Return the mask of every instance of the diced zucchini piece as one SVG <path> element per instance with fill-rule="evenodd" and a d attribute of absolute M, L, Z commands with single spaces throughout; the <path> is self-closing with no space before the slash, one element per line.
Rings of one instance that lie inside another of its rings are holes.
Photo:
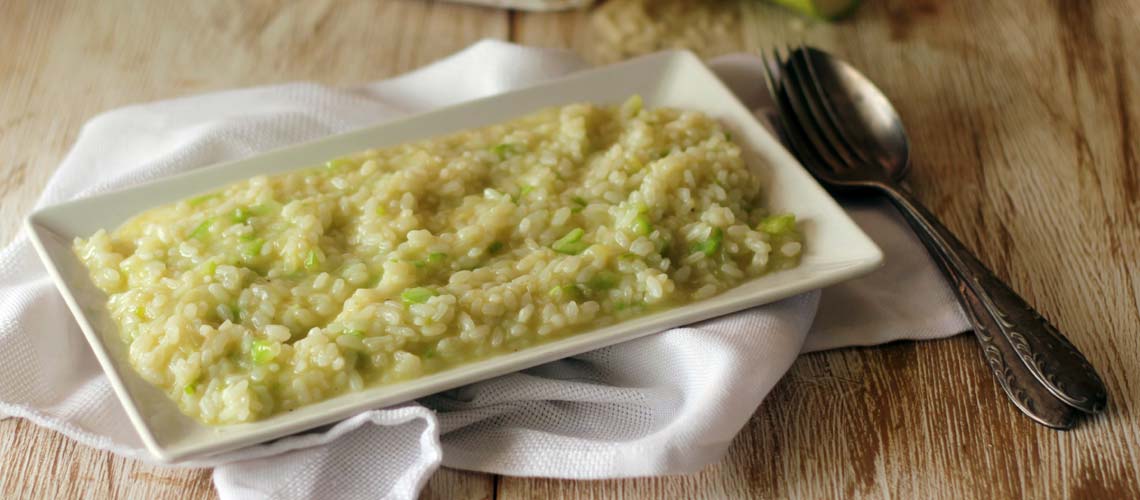
<path fill-rule="evenodd" d="M 436 295 L 436 293 L 430 289 L 422 287 L 415 287 L 404 290 L 401 295 L 403 302 L 407 304 L 419 304 L 427 302 L 432 297 Z"/>
<path fill-rule="evenodd" d="M 604 291 L 614 288 L 620 281 L 620 276 L 616 273 L 607 270 L 603 270 L 591 277 L 586 283 L 589 288 L 596 291 Z"/>
<path fill-rule="evenodd" d="M 231 214 L 231 219 L 234 223 L 241 224 L 245 223 L 252 215 L 248 209 L 243 207 L 238 207 L 233 210 Z"/>
<path fill-rule="evenodd" d="M 212 199 L 220 198 L 223 194 L 219 192 L 215 192 L 194 197 L 189 199 L 187 203 L 191 206 L 197 206 L 202 204 Z"/>
<path fill-rule="evenodd" d="M 518 152 L 517 146 L 509 143 L 501 143 L 493 147 L 492 151 L 499 157 L 500 161 L 504 160 L 510 156 Z"/>
<path fill-rule="evenodd" d="M 795 229 L 796 218 L 794 214 L 787 213 L 785 214 L 774 215 L 764 218 L 759 225 L 759 229 L 764 232 L 773 235 L 778 235 L 790 232 Z"/>
<path fill-rule="evenodd" d="M 350 158 L 346 157 L 336 158 L 337 159 L 330 160 L 325 163 L 325 167 L 329 169 L 334 170 L 347 166 L 356 166 L 356 161 Z"/>
<path fill-rule="evenodd" d="M 582 211 L 589 203 L 583 198 L 579 196 L 574 196 L 571 201 L 576 205 L 570 209 L 572 213 L 577 213 Z"/>
<path fill-rule="evenodd" d="M 197 239 L 201 239 L 209 235 L 209 230 L 214 222 L 214 218 L 208 218 L 201 223 L 190 232 L 189 237 Z"/>
<path fill-rule="evenodd" d="M 264 244 L 264 240 L 259 238 L 254 238 L 246 241 L 242 246 L 242 256 L 248 258 L 255 258 L 261 255 L 261 252 Z"/>
<path fill-rule="evenodd" d="M 269 342 L 262 340 L 254 340 L 251 345 L 251 358 L 254 363 L 260 365 L 265 364 L 271 361 L 275 358 L 276 354 L 273 353 Z"/>
<path fill-rule="evenodd" d="M 720 228 L 714 228 L 709 237 L 705 240 L 694 245 L 693 252 L 702 252 L 707 256 L 711 256 L 717 252 L 720 248 L 723 240 L 723 230 Z"/>
<path fill-rule="evenodd" d="M 571 255 L 575 255 L 588 248 L 589 244 L 583 241 L 581 241 L 584 235 L 584 230 L 581 228 L 575 228 L 558 240 L 553 243 L 551 248 L 560 253 Z"/>
<path fill-rule="evenodd" d="M 652 233 L 653 227 L 647 215 L 643 213 L 636 216 L 633 223 L 633 228 L 636 234 L 646 236 Z"/>
<path fill-rule="evenodd" d="M 583 296 L 582 291 L 577 284 L 568 284 L 566 285 L 561 285 L 551 288 L 548 293 L 554 297 L 565 297 L 571 300 L 580 300 Z"/>

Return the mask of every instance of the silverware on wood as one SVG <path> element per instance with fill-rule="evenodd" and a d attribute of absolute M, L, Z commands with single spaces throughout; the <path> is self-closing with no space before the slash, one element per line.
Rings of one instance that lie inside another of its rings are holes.
<path fill-rule="evenodd" d="M 906 218 L 954 285 L 960 302 L 969 315 L 986 359 L 1002 387 L 1017 407 L 1039 423 L 1056 428 L 1071 428 L 1075 421 L 1072 409 L 1094 414 L 1104 410 L 1108 397 L 1103 382 L 1086 359 L 1064 336 L 974 256 L 947 228 L 899 183 L 909 166 L 909 142 L 900 119 L 887 98 L 856 69 L 818 49 L 802 46 L 783 55 L 778 51 L 764 57 L 768 87 L 777 106 L 781 131 L 798 158 L 830 191 L 876 190 L 888 197 Z"/>
<path fill-rule="evenodd" d="M 991 369 L 998 383 L 1016 407 L 1032 419 L 1043 425 L 1058 429 L 1069 429 L 1074 426 L 1080 411 L 1053 396 L 1045 386 L 1039 383 L 1021 360 L 1013 346 L 1005 336 L 1000 333 L 1000 328 L 982 301 L 944 259 L 936 255 L 935 260 L 957 291 L 959 300 L 970 318 L 975 336 L 979 343 L 983 359 Z"/>

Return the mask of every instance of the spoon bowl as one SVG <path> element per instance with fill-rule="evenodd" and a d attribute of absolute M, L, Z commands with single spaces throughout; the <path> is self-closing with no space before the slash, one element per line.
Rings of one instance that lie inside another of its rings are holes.
<path fill-rule="evenodd" d="M 905 175 L 909 167 L 910 150 L 908 137 L 901 119 L 888 99 L 874 84 L 857 70 L 845 62 L 823 51 L 809 47 L 804 47 L 791 53 L 790 58 L 800 71 L 806 70 L 812 89 L 839 133 L 863 162 L 875 165 L 888 172 L 889 177 L 897 181 Z"/>
<path fill-rule="evenodd" d="M 781 133 L 806 168 L 830 190 L 867 192 L 869 188 L 884 194 L 896 206 L 926 246 L 954 286 L 958 300 L 969 316 L 984 356 L 1001 387 L 1018 408 L 1039 423 L 1063 430 L 1074 426 L 1076 412 L 1101 413 L 1107 405 L 1107 389 L 1089 362 L 1060 332 L 972 254 L 970 250 L 908 191 L 898 184 L 910 166 L 910 146 L 902 121 L 888 99 L 872 82 L 848 64 L 820 50 L 802 46 L 783 56 L 776 50 L 770 60 L 765 57 L 766 82 L 778 109 Z"/>

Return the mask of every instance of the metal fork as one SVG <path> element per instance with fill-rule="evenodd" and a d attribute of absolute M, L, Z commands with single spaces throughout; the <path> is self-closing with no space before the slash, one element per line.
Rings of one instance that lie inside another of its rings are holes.
<path fill-rule="evenodd" d="M 867 136 L 859 137 L 841 123 L 840 115 L 830 102 L 813 65 L 813 48 L 799 47 L 783 57 L 777 49 L 763 56 L 768 88 L 778 108 L 780 131 L 804 166 L 831 191 L 865 191 L 870 187 L 888 196 L 912 226 L 956 288 L 960 302 L 969 315 L 985 359 L 1006 394 L 1019 409 L 1041 424 L 1066 430 L 1075 424 L 1076 409 L 1092 413 L 1102 411 L 1106 400 L 1102 382 L 1078 351 L 1019 297 L 987 270 L 932 214 L 898 184 L 908 168 L 908 145 L 900 121 L 888 122 L 894 129 L 881 127 L 876 131 L 892 134 L 886 142 L 897 150 L 884 153 L 880 144 L 867 145 Z M 875 101 L 894 114 L 887 101 L 868 80 L 859 97 Z"/>

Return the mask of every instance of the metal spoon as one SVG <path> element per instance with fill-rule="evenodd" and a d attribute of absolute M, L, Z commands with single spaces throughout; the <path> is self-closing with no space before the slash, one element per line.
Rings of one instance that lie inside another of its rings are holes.
<path fill-rule="evenodd" d="M 1075 425 L 1077 411 L 1056 398 L 1030 374 L 1012 346 L 998 331 L 998 326 L 977 297 L 942 257 L 935 250 L 935 261 L 958 289 L 960 302 L 969 315 L 985 361 L 991 368 L 996 380 L 1016 407 L 1035 421 L 1052 428 L 1067 429 Z M 856 186 L 865 188 L 874 186 L 862 184 L 857 177 L 832 179 L 831 164 L 844 161 L 837 158 L 832 146 L 823 143 L 817 151 L 812 141 L 820 142 L 825 134 L 831 140 L 838 140 L 839 134 L 837 130 L 815 128 L 814 120 L 824 121 L 825 117 L 816 118 L 811 112 L 823 113 L 822 104 L 804 102 L 797 75 L 791 71 L 783 71 L 782 62 L 772 72 L 778 72 L 782 78 L 769 74 L 769 81 L 782 118 L 782 131 L 803 163 L 831 190 L 844 190 Z M 901 179 L 909 162 L 887 163 L 887 175 L 893 182 Z M 811 127 L 805 130 L 794 113 L 808 114 Z M 920 228 L 916 228 L 919 236 L 928 247 L 934 245 Z M 841 168 L 846 171 L 850 169 L 845 165 Z M 854 153 L 846 152 L 848 158 Z M 782 58 L 776 56 L 777 63 Z"/>
<path fill-rule="evenodd" d="M 1059 429 L 1073 426 L 1072 412 L 1057 402 L 1088 413 L 1102 412 L 1108 400 L 1104 384 L 1085 358 L 1059 332 L 989 270 L 943 225 L 899 184 L 909 165 L 909 142 L 900 119 L 886 97 L 873 84 L 852 67 L 817 49 L 803 47 L 793 50 L 786 61 L 776 53 L 776 67 L 768 65 L 770 85 L 779 108 L 784 132 L 796 153 L 817 178 L 831 189 L 874 189 L 886 195 L 899 208 L 954 283 L 961 303 L 970 315 L 985 356 L 1003 388 L 1018 407 L 1039 422 Z"/>

